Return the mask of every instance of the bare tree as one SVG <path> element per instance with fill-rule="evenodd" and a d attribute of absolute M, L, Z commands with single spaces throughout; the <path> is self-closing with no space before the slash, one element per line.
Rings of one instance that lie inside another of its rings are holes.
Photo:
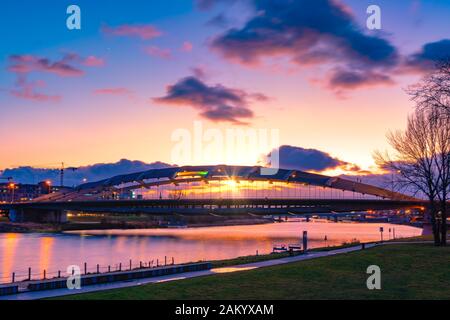
<path fill-rule="evenodd" d="M 438 213 L 438 223 L 441 227 L 441 245 L 446 245 L 447 235 L 447 215 L 448 200 L 450 189 L 450 116 L 438 116 L 434 115 L 431 120 L 436 132 L 437 157 L 435 159 L 435 164 L 438 175 L 438 190 L 437 194 L 440 205 L 440 210 Z"/>
<path fill-rule="evenodd" d="M 396 174 L 397 178 L 395 184 L 400 189 L 406 190 L 420 196 L 425 196 L 429 202 L 429 211 L 435 245 L 446 245 L 446 202 L 448 198 L 450 171 L 449 165 L 450 139 L 450 122 L 448 117 L 437 117 L 435 112 L 423 109 L 419 109 L 408 118 L 406 130 L 402 131 L 390 132 L 387 136 L 389 142 L 394 151 L 392 155 L 388 153 L 375 152 L 374 157 L 378 165 Z"/>
<path fill-rule="evenodd" d="M 434 118 L 431 119 L 435 126 L 445 128 L 448 124 L 450 116 L 450 56 L 448 58 L 437 62 L 435 70 L 425 77 L 417 84 L 408 88 L 407 92 L 416 104 L 416 109 L 429 112 Z M 441 130 L 436 138 L 439 145 L 440 157 L 436 158 L 436 166 L 439 173 L 439 181 L 438 196 L 440 204 L 440 214 L 437 218 L 442 221 L 441 226 L 441 243 L 446 245 L 447 223 L 447 215 L 448 199 L 450 180 L 450 157 L 449 142 L 450 138 L 445 130 Z"/>
<path fill-rule="evenodd" d="M 449 117 L 450 115 L 450 57 L 448 59 L 437 62 L 435 70 L 431 73 L 423 78 L 420 82 L 408 88 L 407 91 L 411 98 L 416 104 L 416 108 L 420 110 L 428 110 L 433 109 L 441 116 L 443 115 Z"/>

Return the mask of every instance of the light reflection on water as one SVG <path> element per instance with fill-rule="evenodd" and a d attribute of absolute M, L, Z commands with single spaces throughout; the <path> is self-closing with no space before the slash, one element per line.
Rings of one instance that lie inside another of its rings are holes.
<path fill-rule="evenodd" d="M 60 269 L 64 276 L 68 265 L 79 265 L 83 271 L 83 265 L 86 261 L 89 270 L 94 271 L 99 263 L 102 267 L 101 271 L 106 271 L 109 264 L 113 271 L 120 261 L 126 267 L 131 259 L 136 263 L 154 261 L 164 262 L 164 256 L 168 257 L 168 264 L 173 256 L 176 263 L 204 260 L 224 259 L 255 254 L 257 250 L 261 254 L 271 252 L 274 244 L 286 244 L 299 243 L 303 229 L 308 231 L 309 248 L 325 246 L 324 236 L 328 236 L 326 245 L 336 245 L 356 239 L 362 242 L 380 240 L 379 227 L 384 226 L 384 239 L 389 237 L 389 228 L 395 228 L 396 237 L 405 237 L 421 235 L 422 230 L 414 227 L 388 224 L 362 223 L 291 222 L 259 225 L 172 229 L 112 230 L 84 231 L 61 234 L 0 234 L 0 283 L 11 279 L 12 272 L 16 272 L 16 280 L 27 276 L 29 266 L 36 278 L 46 270 L 48 276 L 55 276 Z"/>

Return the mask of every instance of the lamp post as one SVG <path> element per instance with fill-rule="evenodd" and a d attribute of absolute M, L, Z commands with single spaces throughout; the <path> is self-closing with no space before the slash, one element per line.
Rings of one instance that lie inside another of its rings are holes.
<path fill-rule="evenodd" d="M 47 187 L 48 194 L 52 193 L 51 192 L 51 182 L 50 180 L 46 180 L 45 183 Z"/>
<path fill-rule="evenodd" d="M 11 203 L 15 202 L 14 201 L 14 194 L 16 186 L 15 183 L 11 182 L 10 182 L 8 186 L 10 188 L 11 192 Z"/>

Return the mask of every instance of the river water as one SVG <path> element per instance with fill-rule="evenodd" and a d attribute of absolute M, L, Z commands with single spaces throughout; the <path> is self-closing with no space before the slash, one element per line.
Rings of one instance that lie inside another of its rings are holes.
<path fill-rule="evenodd" d="M 28 278 L 28 268 L 30 268 L 34 278 L 42 278 L 45 269 L 47 277 L 54 277 L 60 269 L 64 276 L 69 265 L 79 265 L 82 273 L 86 262 L 88 271 L 95 271 L 99 263 L 101 271 L 107 271 L 109 265 L 113 271 L 122 263 L 123 269 L 128 268 L 130 259 L 135 267 L 139 262 L 156 264 L 157 258 L 162 265 L 167 257 L 167 263 L 171 263 L 173 256 L 175 263 L 233 258 L 240 256 L 269 253 L 275 244 L 289 244 L 300 243 L 302 232 L 308 230 L 309 248 L 331 245 L 337 245 L 354 240 L 364 242 L 380 240 L 380 227 L 384 227 L 384 239 L 392 238 L 395 229 L 396 238 L 421 235 L 422 229 L 407 226 L 372 223 L 339 223 L 314 221 L 312 222 L 289 222 L 257 225 L 172 229 L 114 230 L 83 231 L 60 234 L 24 234 L 8 233 L 0 234 L 0 283 L 9 282 L 14 271 L 16 280 Z"/>

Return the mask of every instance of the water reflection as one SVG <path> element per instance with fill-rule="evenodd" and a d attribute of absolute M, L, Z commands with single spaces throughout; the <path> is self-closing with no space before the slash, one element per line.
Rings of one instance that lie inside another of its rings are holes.
<path fill-rule="evenodd" d="M 380 239 L 379 227 L 383 226 L 385 231 L 384 239 L 388 239 L 388 230 L 394 228 L 397 238 L 421 235 L 421 229 L 406 226 L 383 224 L 373 224 L 301 222 L 292 222 L 261 225 L 174 229 L 118 230 L 86 231 L 61 234 L 0 234 L 0 279 L 2 283 L 11 278 L 11 273 L 16 271 L 16 278 L 26 278 L 30 266 L 33 274 L 42 275 L 44 268 L 50 276 L 59 270 L 64 274 L 68 265 L 79 265 L 83 271 L 85 261 L 89 271 L 95 271 L 97 263 L 102 266 L 102 271 L 106 271 L 109 264 L 113 271 L 120 261 L 123 266 L 128 266 L 130 258 L 136 265 L 141 261 L 146 264 L 159 260 L 160 264 L 166 259 L 169 264 L 173 256 L 176 263 L 204 260 L 224 259 L 248 255 L 254 255 L 257 251 L 261 254 L 271 252 L 274 244 L 284 244 L 299 243 L 302 231 L 307 229 L 309 236 L 309 247 L 325 246 L 324 239 L 327 235 L 327 245 L 334 245 L 354 239 L 364 242 Z"/>

